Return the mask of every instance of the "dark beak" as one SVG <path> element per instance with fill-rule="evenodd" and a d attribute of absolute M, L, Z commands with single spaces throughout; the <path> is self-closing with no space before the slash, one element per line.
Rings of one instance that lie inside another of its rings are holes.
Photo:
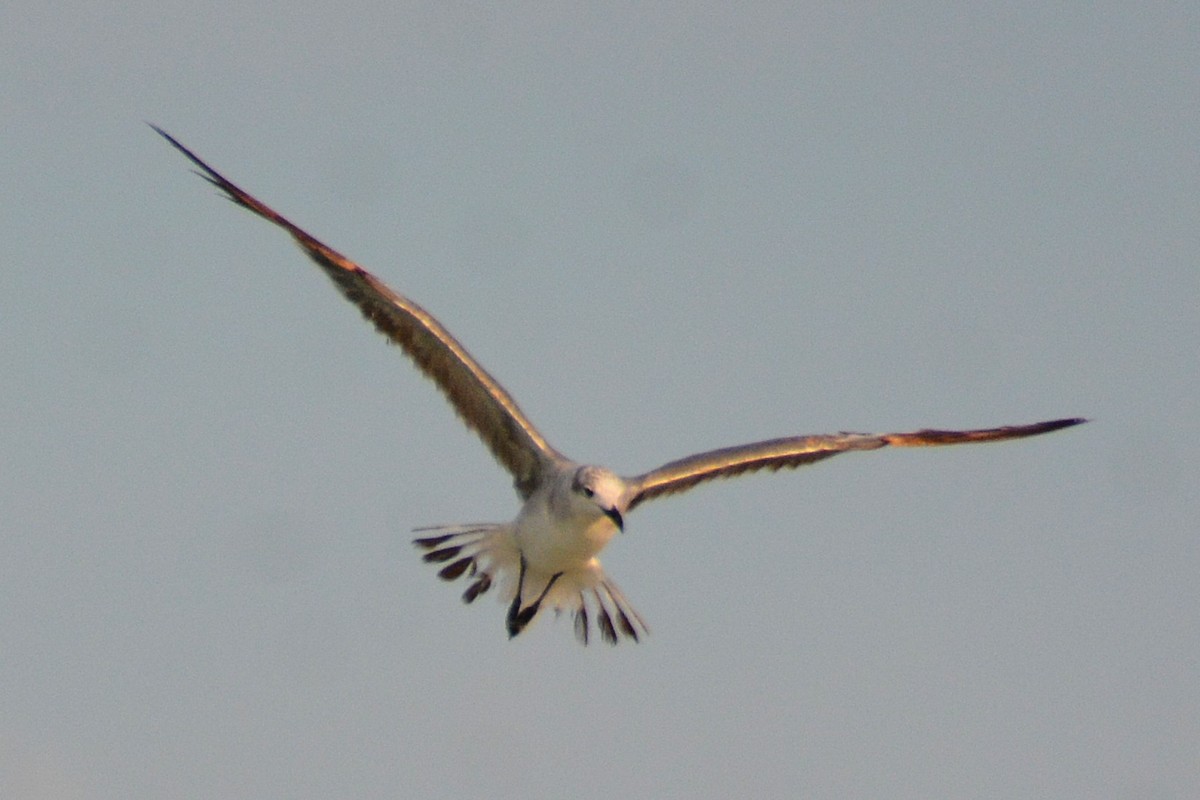
<path fill-rule="evenodd" d="M 611 519 L 619 530 L 623 532 L 623 518 L 619 510 L 615 508 L 603 509 L 605 515 Z"/>

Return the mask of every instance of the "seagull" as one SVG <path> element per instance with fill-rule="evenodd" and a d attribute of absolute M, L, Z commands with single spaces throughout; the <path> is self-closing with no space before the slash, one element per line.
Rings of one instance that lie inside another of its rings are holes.
<path fill-rule="evenodd" d="M 622 637 L 637 642 L 650 631 L 596 557 L 624 526 L 626 515 L 646 501 L 686 491 L 703 482 L 763 470 L 775 471 L 820 461 L 840 453 L 895 447 L 937 446 L 996 441 L 1033 436 L 1081 424 L 1085 419 L 1071 418 L 975 430 L 922 429 L 911 433 L 841 433 L 784 437 L 693 454 L 634 476 L 622 476 L 602 466 L 574 462 L 550 445 L 509 394 L 428 311 L 231 182 L 164 130 L 150 126 L 195 165 L 198 175 L 217 187 L 229 200 L 284 229 L 380 333 L 396 344 L 445 396 L 466 426 L 477 434 L 497 461 L 511 474 L 521 506 L 513 522 L 420 527 L 414 543 L 428 563 L 443 565 L 436 574 L 447 582 L 469 577 L 463 600 L 469 604 L 494 586 L 507 607 L 506 629 L 510 639 L 521 633 L 544 608 L 571 612 L 576 639 L 587 645 L 594 624 L 603 640 L 615 645 Z"/>

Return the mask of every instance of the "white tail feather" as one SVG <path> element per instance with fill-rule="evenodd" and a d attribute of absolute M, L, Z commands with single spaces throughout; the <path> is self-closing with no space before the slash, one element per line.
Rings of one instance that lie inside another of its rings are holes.
<path fill-rule="evenodd" d="M 520 567 L 520 555 L 511 524 L 479 523 L 417 528 L 416 533 L 432 534 L 413 540 L 416 546 L 425 551 L 424 561 L 444 565 L 437 574 L 445 580 L 452 581 L 464 575 L 472 582 L 463 595 L 464 602 L 470 603 L 494 586 L 501 603 L 510 604 L 515 597 Z M 613 581 L 606 576 L 598 560 L 593 558 L 582 567 L 561 573 L 547 593 L 535 618 L 547 607 L 558 613 L 568 610 L 574 616 L 574 632 L 581 643 L 588 644 L 593 619 L 603 640 L 615 645 L 621 636 L 637 641 L 650 630 Z M 522 593 L 522 604 L 534 602 L 553 577 L 527 565 Z"/>

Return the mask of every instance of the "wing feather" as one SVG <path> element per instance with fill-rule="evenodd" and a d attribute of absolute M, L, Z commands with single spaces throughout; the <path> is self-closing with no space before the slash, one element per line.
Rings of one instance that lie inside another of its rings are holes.
<path fill-rule="evenodd" d="M 628 487 L 626 494 L 627 511 L 647 500 L 687 490 L 702 482 L 764 469 L 775 471 L 784 468 L 794 468 L 853 450 L 871 450 L 888 447 L 938 446 L 1003 440 L 1033 436 L 1080 424 L 1087 421 L 1079 417 L 1030 424 L 964 431 L 925 429 L 910 433 L 865 434 L 861 433 L 843 433 L 782 438 L 720 449 L 688 456 L 626 480 Z"/>
<path fill-rule="evenodd" d="M 199 174 L 222 191 L 230 200 L 286 230 L 368 320 L 393 343 L 401 347 L 420 370 L 438 386 L 467 426 L 478 434 L 496 459 L 514 476 L 514 486 L 523 499 L 529 497 L 547 466 L 565 459 L 551 447 L 516 404 L 510 395 L 431 314 L 413 301 L 388 287 L 371 273 L 312 236 L 225 178 L 172 136 L 154 125 L 150 126 L 181 152 L 200 170 Z"/>

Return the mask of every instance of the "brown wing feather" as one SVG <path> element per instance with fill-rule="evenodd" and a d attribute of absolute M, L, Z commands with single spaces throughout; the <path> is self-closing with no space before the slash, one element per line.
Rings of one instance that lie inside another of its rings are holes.
<path fill-rule="evenodd" d="M 963 431 L 925 429 L 910 433 L 869 434 L 849 433 L 782 438 L 721 449 L 693 455 L 671 462 L 644 474 L 626 479 L 629 485 L 627 511 L 647 500 L 687 490 L 704 481 L 734 476 L 763 469 L 774 470 L 797 467 L 853 450 L 870 450 L 888 447 L 937 446 L 1003 440 L 1037 435 L 1083 423 L 1085 419 L 1071 418 L 1015 426 Z"/>
<path fill-rule="evenodd" d="M 318 264 L 344 294 L 378 330 L 403 349 L 421 371 L 438 386 L 468 427 L 476 431 L 497 460 L 512 473 L 518 494 L 527 499 L 547 465 L 564 459 L 544 439 L 509 395 L 441 324 L 418 304 L 389 288 L 372 274 L 318 240 L 225 178 L 169 134 L 154 125 L 150 126 L 187 157 L 200 171 L 201 176 L 220 189 L 230 200 L 288 231 L 303 250 Z"/>

